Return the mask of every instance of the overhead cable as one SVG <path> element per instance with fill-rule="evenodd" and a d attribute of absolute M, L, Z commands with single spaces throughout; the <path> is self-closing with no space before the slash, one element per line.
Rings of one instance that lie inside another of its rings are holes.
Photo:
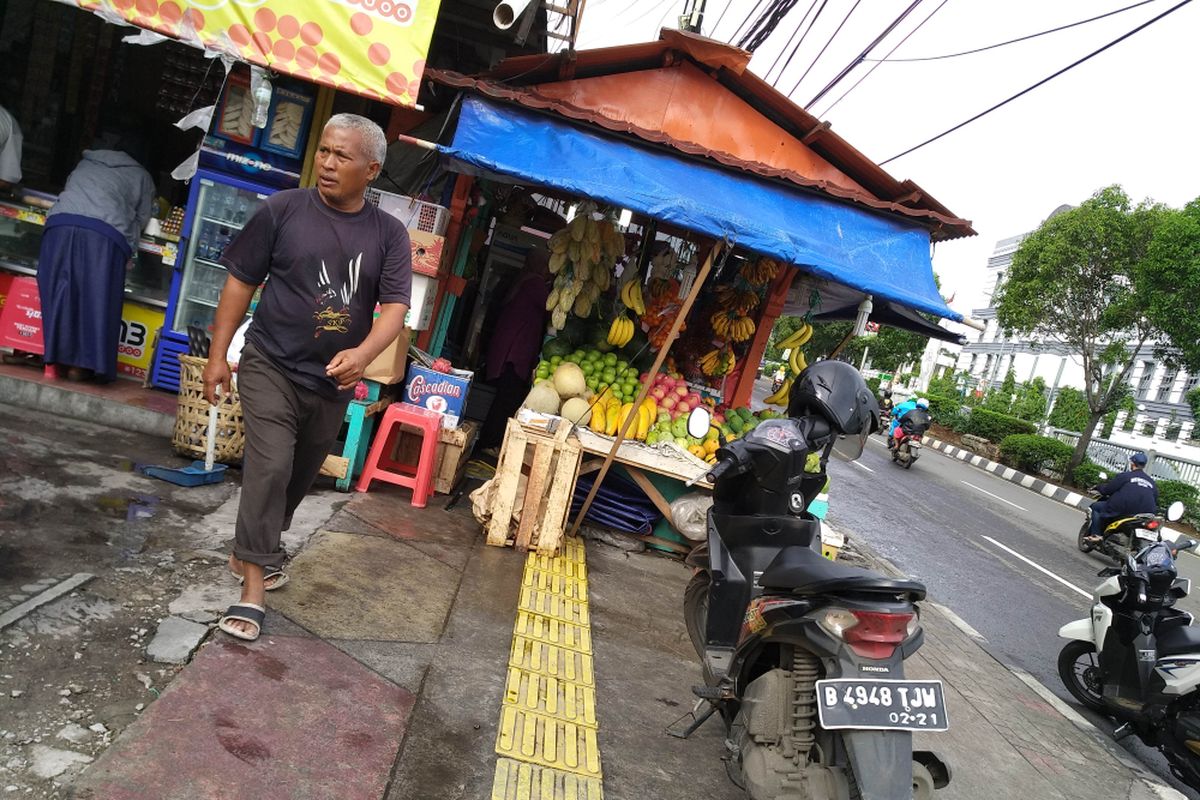
<path fill-rule="evenodd" d="M 829 39 L 801 76 L 791 90 L 786 94 L 790 97 L 797 90 L 799 86 L 811 71 L 817 62 L 836 38 L 850 17 L 860 4 L 862 0 L 855 0 L 855 2 Z"/>
<path fill-rule="evenodd" d="M 883 61 L 878 61 L 873 66 L 836 100 L 822 112 L 821 116 L 825 116 L 850 93 L 877 69 Z M 943 0 L 940 4 L 889 51 L 888 55 L 894 52 L 931 19 L 950 0 Z"/>
<path fill-rule="evenodd" d="M 770 36 L 775 30 L 780 22 L 795 6 L 798 0 L 775 0 L 759 21 L 756 32 L 748 35 L 739 46 L 750 52 L 756 51 Z"/>
<path fill-rule="evenodd" d="M 729 0 L 719 15 L 711 30 L 711 34 L 712 38 L 715 38 L 718 28 L 726 13 L 731 7 L 735 0 Z"/>
<path fill-rule="evenodd" d="M 728 41 L 731 44 L 739 38 L 744 27 L 758 18 L 758 13 L 765 0 L 758 0 L 754 7 L 744 20 L 740 24 Z"/>
<path fill-rule="evenodd" d="M 793 48 L 793 43 L 796 38 L 804 28 L 809 16 L 816 6 L 818 0 L 812 0 L 812 2 L 789 38 L 787 42 L 777 55 L 771 65 L 763 74 L 764 80 L 770 82 L 770 75 L 775 69 L 784 54 L 790 52 L 788 60 L 785 64 L 785 69 L 799 46 L 799 42 L 795 42 L 795 48 Z"/>
<path fill-rule="evenodd" d="M 1082 25 L 1128 11 L 1155 1 L 1156 0 L 1140 0 L 1142 1 L 1104 14 L 1006 41 L 982 47 L 960 52 L 928 57 L 900 58 L 893 59 L 886 56 L 882 59 L 865 59 L 865 61 L 895 63 L 923 62 L 947 59 L 978 53 L 1029 40 Z"/>
<path fill-rule="evenodd" d="M 810 107 L 821 99 L 850 73 L 856 67 L 864 60 L 866 56 L 904 20 L 923 0 L 914 0 L 911 4 L 898 16 L 857 56 L 845 67 L 823 88 L 806 104 L 806 108 Z"/>
<path fill-rule="evenodd" d="M 881 166 L 913 152 L 956 131 L 1028 93 L 1112 47 L 1190 3 L 1193 0 L 1183 0 L 1181 2 L 1123 35 L 1027 88 L 945 131 L 884 161 L 880 162 Z"/>

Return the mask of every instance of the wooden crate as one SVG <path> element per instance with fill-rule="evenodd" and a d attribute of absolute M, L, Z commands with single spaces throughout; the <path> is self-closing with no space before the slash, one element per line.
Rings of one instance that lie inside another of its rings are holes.
<path fill-rule="evenodd" d="M 449 494 L 457 484 L 465 471 L 470 454 L 479 433 L 479 423 L 464 419 L 457 428 L 440 428 L 438 451 L 434 474 L 434 490 L 441 494 Z M 421 443 L 421 437 L 412 432 L 402 431 L 398 438 L 396 448 L 392 458 L 403 463 L 414 463 L 418 460 Z"/>
<path fill-rule="evenodd" d="M 561 548 L 582 454 L 580 443 L 570 435 L 570 426 L 562 423 L 554 435 L 523 426 L 510 418 L 494 479 L 496 488 L 487 531 L 487 544 L 504 547 L 512 538 L 515 548 L 521 551 L 535 549 L 542 554 L 553 554 Z M 523 498 L 518 498 L 522 473 L 528 475 Z M 521 508 L 519 521 L 514 518 L 517 507 Z"/>

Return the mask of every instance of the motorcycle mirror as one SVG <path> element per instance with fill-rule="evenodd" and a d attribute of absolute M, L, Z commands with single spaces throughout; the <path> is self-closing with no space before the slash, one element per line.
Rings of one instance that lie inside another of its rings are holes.
<path fill-rule="evenodd" d="M 1102 471 L 1098 473 L 1098 476 L 1100 480 L 1106 480 L 1109 478 L 1109 474 L 1106 472 Z"/>
<path fill-rule="evenodd" d="M 1168 508 L 1166 517 L 1169 521 L 1174 522 L 1181 519 L 1185 511 L 1185 507 L 1182 501 L 1174 501 Z"/>
<path fill-rule="evenodd" d="M 692 410 L 689 414 L 687 422 L 687 430 L 689 435 L 698 439 L 702 439 L 707 436 L 711 426 L 712 416 L 707 408 L 700 406 Z"/>

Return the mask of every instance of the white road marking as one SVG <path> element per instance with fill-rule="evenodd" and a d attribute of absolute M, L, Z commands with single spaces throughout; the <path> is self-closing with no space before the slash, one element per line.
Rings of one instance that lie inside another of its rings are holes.
<path fill-rule="evenodd" d="M 860 463 L 856 460 L 849 462 L 856 466 L 871 473 L 875 473 L 873 469 L 864 465 Z"/>
<path fill-rule="evenodd" d="M 1090 599 L 1092 595 L 1088 592 L 1078 587 L 1013 550 L 990 537 L 985 535 L 981 537 L 997 547 L 1026 563 L 1042 573 L 1083 596 Z"/>
<path fill-rule="evenodd" d="M 982 493 L 1016 508 L 1023 511 L 1028 511 L 1026 509 L 1001 497 L 964 480 L 959 482 L 968 486 Z"/>

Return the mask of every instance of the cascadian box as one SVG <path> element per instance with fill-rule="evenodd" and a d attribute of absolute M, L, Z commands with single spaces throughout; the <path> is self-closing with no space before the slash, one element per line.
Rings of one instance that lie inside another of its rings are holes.
<path fill-rule="evenodd" d="M 461 370 L 454 370 L 450 373 L 443 373 L 429 369 L 414 362 L 410 367 L 405 389 L 404 401 L 425 408 L 443 415 L 442 421 L 444 428 L 457 428 L 465 406 L 473 372 Z"/>

